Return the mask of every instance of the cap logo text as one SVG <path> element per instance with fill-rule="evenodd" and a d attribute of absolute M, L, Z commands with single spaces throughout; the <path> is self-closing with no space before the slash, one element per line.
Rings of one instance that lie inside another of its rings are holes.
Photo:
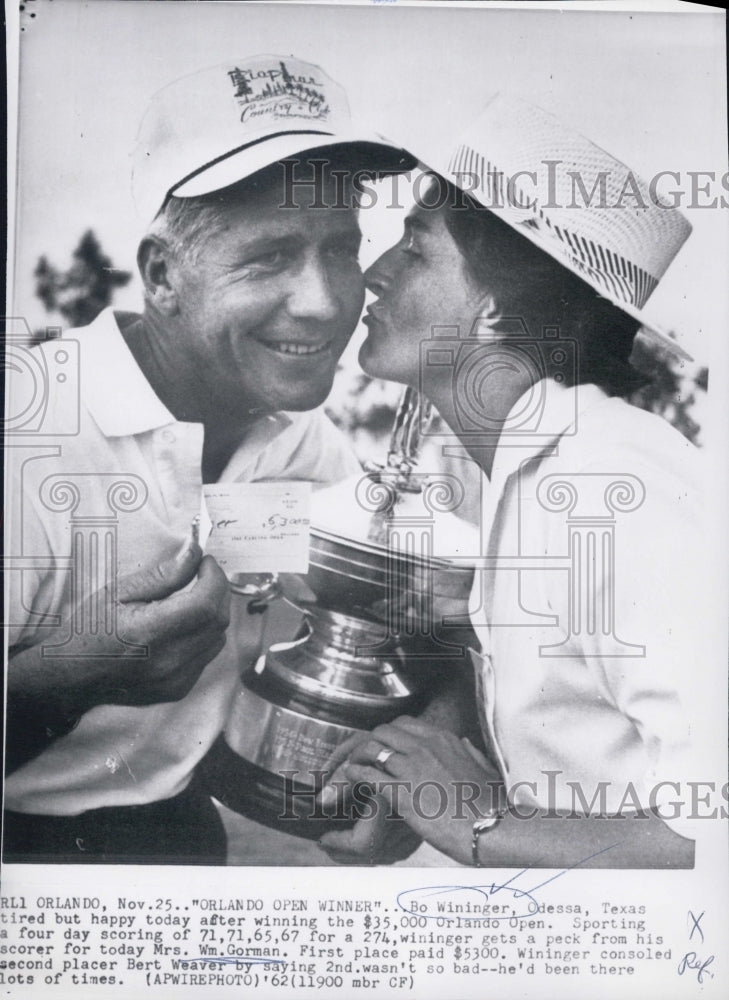
<path fill-rule="evenodd" d="M 275 119 L 298 117 L 309 119 L 327 119 L 330 109 L 323 91 L 323 85 L 310 75 L 297 75 L 290 72 L 284 61 L 280 61 L 278 67 L 256 70 L 235 68 L 227 72 L 234 89 L 234 97 L 240 109 L 240 119 L 243 124 L 259 118 Z"/>

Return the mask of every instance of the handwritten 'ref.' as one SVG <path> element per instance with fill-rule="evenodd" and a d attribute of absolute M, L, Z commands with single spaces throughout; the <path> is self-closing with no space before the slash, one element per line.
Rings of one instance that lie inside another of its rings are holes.
<path fill-rule="evenodd" d="M 688 972 L 695 972 L 698 984 L 703 984 L 705 977 L 714 978 L 714 973 L 709 971 L 709 967 L 714 961 L 714 954 L 702 959 L 695 951 L 688 951 L 680 961 L 677 968 L 678 974 L 682 976 Z M 704 914 L 704 910 L 697 916 L 689 909 L 687 916 L 687 922 L 690 926 L 689 941 L 693 941 L 695 936 L 700 937 L 700 944 L 704 944 L 704 934 L 701 924 Z"/>

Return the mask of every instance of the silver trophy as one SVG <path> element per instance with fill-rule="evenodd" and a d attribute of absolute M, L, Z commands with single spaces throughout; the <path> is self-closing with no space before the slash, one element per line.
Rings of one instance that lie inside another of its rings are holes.
<path fill-rule="evenodd" d="M 451 669 L 466 652 L 443 617 L 465 624 L 474 568 L 466 560 L 442 557 L 437 551 L 462 546 L 470 527 L 452 513 L 463 499 L 463 488 L 455 475 L 424 476 L 416 471 L 421 435 L 430 417 L 430 405 L 409 387 L 400 400 L 385 466 L 370 465 L 362 476 L 314 494 L 310 540 L 310 567 L 306 580 L 313 598 L 293 602 L 304 619 L 293 641 L 273 644 L 255 666 L 242 665 L 241 683 L 227 727 L 201 765 L 210 794 L 234 811 L 299 836 L 318 838 L 326 829 L 353 822 L 357 813 L 325 816 L 316 800 L 335 749 L 356 731 L 369 730 L 402 714 L 419 714 L 433 694 L 440 671 Z M 238 613 L 245 614 L 277 595 L 277 586 L 270 580 L 232 582 Z"/>

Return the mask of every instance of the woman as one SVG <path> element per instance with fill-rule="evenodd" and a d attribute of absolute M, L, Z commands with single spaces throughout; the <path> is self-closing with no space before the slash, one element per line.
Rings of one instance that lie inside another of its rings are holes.
<path fill-rule="evenodd" d="M 365 372 L 421 388 L 489 479 L 482 522 L 488 543 L 474 593 L 472 618 L 482 649 L 473 653 L 477 697 L 489 760 L 453 734 L 408 717 L 380 727 L 354 748 L 338 777 L 372 783 L 419 836 L 462 864 L 632 867 L 693 865 L 692 779 L 698 774 L 703 686 L 688 674 L 687 663 L 701 663 L 700 541 L 695 449 L 666 423 L 619 398 L 642 382 L 628 362 L 646 299 L 691 228 L 677 212 L 653 205 L 642 211 L 574 204 L 553 174 L 543 182 L 529 163 L 554 163 L 556 147 L 589 184 L 604 175 L 607 201 L 625 190 L 625 167 L 541 111 L 497 99 L 456 150 L 447 181 L 439 175 L 406 220 L 403 237 L 366 274 L 369 289 L 377 295 L 365 318 L 369 333 L 359 356 Z M 341 860 L 344 834 L 328 834 L 321 844 Z M 517 184 L 516 174 L 534 179 L 527 195 Z M 648 190 L 631 172 L 631 183 L 641 196 Z"/>

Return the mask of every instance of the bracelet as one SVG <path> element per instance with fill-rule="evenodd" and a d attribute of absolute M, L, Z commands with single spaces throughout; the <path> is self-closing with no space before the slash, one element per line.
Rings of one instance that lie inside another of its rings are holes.
<path fill-rule="evenodd" d="M 475 821 L 472 828 L 472 862 L 475 867 L 482 867 L 479 857 L 478 851 L 479 839 L 481 835 L 494 829 L 500 822 L 503 817 L 504 813 L 499 810 L 481 819 Z"/>

